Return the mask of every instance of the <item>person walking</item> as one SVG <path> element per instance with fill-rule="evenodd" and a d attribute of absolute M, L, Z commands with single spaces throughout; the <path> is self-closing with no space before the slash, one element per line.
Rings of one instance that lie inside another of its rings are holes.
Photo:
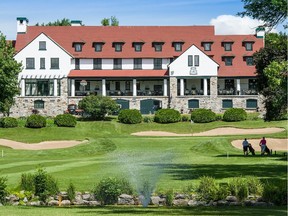
<path fill-rule="evenodd" d="M 248 155 L 248 149 L 249 143 L 246 138 L 245 138 L 243 142 L 242 141 L 244 155 Z"/>
<path fill-rule="evenodd" d="M 266 147 L 266 141 L 265 137 L 264 137 L 260 140 L 259 145 L 261 148 L 261 155 L 264 155 Z"/>

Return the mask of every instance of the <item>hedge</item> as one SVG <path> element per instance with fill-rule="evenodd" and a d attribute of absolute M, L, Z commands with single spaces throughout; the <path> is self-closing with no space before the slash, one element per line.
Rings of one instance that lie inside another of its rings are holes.
<path fill-rule="evenodd" d="M 196 123 L 205 123 L 212 122 L 216 120 L 216 114 L 212 111 L 208 109 L 205 109 L 202 108 L 194 110 L 191 114 L 191 120 Z"/>
<path fill-rule="evenodd" d="M 226 110 L 223 116 L 223 121 L 232 122 L 238 121 L 242 121 L 247 119 L 247 114 L 245 110 L 241 108 L 230 108 Z"/>
<path fill-rule="evenodd" d="M 158 123 L 173 123 L 181 121 L 181 113 L 180 115 L 179 111 L 172 109 L 159 109 L 155 114 L 154 121 Z"/>
<path fill-rule="evenodd" d="M 76 117 L 72 116 L 74 115 L 68 114 L 59 114 L 61 115 L 57 115 L 54 120 L 54 124 L 55 124 L 59 127 L 75 127 L 77 123 Z"/>

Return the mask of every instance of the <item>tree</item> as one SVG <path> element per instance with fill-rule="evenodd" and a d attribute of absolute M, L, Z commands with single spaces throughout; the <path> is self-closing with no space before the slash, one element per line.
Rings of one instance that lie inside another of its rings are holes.
<path fill-rule="evenodd" d="M 287 15 L 287 0 L 242 0 L 243 4 L 244 2 L 244 7 L 245 11 L 244 12 L 240 12 L 236 15 L 240 15 L 241 17 L 248 16 L 254 18 L 252 19 L 256 19 L 264 21 L 266 27 L 268 27 L 271 29 L 279 24 L 283 23 L 286 19 Z"/>
<path fill-rule="evenodd" d="M 10 109 L 14 102 L 14 101 L 13 97 L 19 94 L 18 80 L 18 76 L 22 69 L 22 64 L 17 62 L 14 58 L 15 53 L 16 53 L 14 48 L 12 44 L 12 42 L 6 41 L 6 37 L 0 32 L 0 93 L 1 91 L 0 98 L 0 110 L 4 115 L 5 116 L 9 116 Z"/>
<path fill-rule="evenodd" d="M 41 26 L 71 26 L 71 21 L 68 19 L 64 18 L 61 20 L 56 19 L 58 20 L 56 21 L 47 23 L 47 24 L 42 23 Z M 40 26 L 40 24 L 38 23 L 36 23 L 36 26 Z"/>
<path fill-rule="evenodd" d="M 104 26 L 110 26 L 110 22 L 111 22 L 111 26 L 119 26 L 119 22 L 117 18 L 114 16 L 109 17 L 111 18 L 104 18 L 101 20 L 101 24 Z"/>
<path fill-rule="evenodd" d="M 281 119 L 286 112 L 287 104 L 287 43 L 287 34 L 279 34 L 271 33 L 267 35 L 265 41 L 265 47 L 260 49 L 258 52 L 254 53 L 253 57 L 254 59 L 258 81 L 258 89 L 260 93 L 265 97 L 264 101 L 266 112 L 265 120 L 269 121 L 272 120 L 277 120 Z"/>
<path fill-rule="evenodd" d="M 111 114 L 119 109 L 119 107 L 117 103 L 109 97 L 103 96 L 99 96 L 91 95 L 85 97 L 81 100 L 80 100 L 78 105 L 80 109 L 83 109 L 85 113 L 87 113 L 92 119 L 99 120 L 103 120 L 107 114 Z"/>

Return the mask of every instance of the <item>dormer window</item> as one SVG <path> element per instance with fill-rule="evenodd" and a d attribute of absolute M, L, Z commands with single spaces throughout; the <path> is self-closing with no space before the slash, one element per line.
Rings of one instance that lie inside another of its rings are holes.
<path fill-rule="evenodd" d="M 173 42 L 172 45 L 173 46 L 175 51 L 177 52 L 181 52 L 182 51 L 182 47 L 184 42 Z"/>
<path fill-rule="evenodd" d="M 202 45 L 204 49 L 204 51 L 211 51 L 212 50 L 212 46 L 213 42 L 202 42 Z"/>
<path fill-rule="evenodd" d="M 39 41 L 39 50 L 46 50 L 46 41 Z"/>
<path fill-rule="evenodd" d="M 122 52 L 122 48 L 124 44 L 124 42 L 115 42 L 111 45 L 115 48 L 115 52 Z"/>
<path fill-rule="evenodd" d="M 141 52 L 142 50 L 143 42 L 135 42 L 131 45 L 134 47 L 135 52 Z"/>
<path fill-rule="evenodd" d="M 248 51 L 253 51 L 253 42 L 244 42 L 245 50 Z"/>
<path fill-rule="evenodd" d="M 233 64 L 233 60 L 234 56 L 222 56 L 222 60 L 225 62 L 225 66 L 232 66 Z"/>
<path fill-rule="evenodd" d="M 102 52 L 102 47 L 103 49 L 104 42 L 94 42 L 93 45 L 94 49 L 95 47 L 95 52 Z"/>
<path fill-rule="evenodd" d="M 254 65 L 253 56 L 246 56 L 245 59 L 247 67 L 248 66 L 253 66 Z"/>
<path fill-rule="evenodd" d="M 232 46 L 233 42 L 222 42 L 222 44 L 224 48 L 225 51 L 232 51 Z"/>
<path fill-rule="evenodd" d="M 154 46 L 155 52 L 162 52 L 162 47 L 164 43 L 165 42 L 153 42 L 152 44 L 153 48 Z"/>
<path fill-rule="evenodd" d="M 76 53 L 77 52 L 82 52 L 82 47 L 84 43 L 80 42 L 82 43 L 78 42 L 74 42 L 72 46 L 74 47 Z"/>

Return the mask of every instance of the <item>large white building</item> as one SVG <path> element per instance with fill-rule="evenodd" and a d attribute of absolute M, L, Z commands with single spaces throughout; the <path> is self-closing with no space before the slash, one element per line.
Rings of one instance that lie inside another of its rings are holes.
<path fill-rule="evenodd" d="M 255 68 L 253 64 L 253 53 L 263 47 L 264 28 L 257 28 L 255 35 L 215 35 L 213 26 L 82 26 L 80 21 L 72 21 L 72 26 L 28 26 L 28 18 L 17 18 L 17 37 L 15 45 L 17 53 L 14 58 L 23 64 L 24 68 L 19 77 L 19 83 L 21 90 L 21 94 L 15 98 L 16 103 L 11 110 L 11 116 L 23 116 L 30 115 L 35 108 L 44 115 L 53 116 L 62 113 L 67 109 L 68 104 L 76 104 L 85 96 L 91 94 L 110 96 L 123 108 L 138 109 L 144 114 L 153 113 L 156 109 L 170 107 L 185 113 L 197 108 L 208 108 L 217 113 L 231 107 L 238 107 L 253 110 L 262 108 L 261 98 L 256 91 L 257 80 L 255 76 Z"/>

